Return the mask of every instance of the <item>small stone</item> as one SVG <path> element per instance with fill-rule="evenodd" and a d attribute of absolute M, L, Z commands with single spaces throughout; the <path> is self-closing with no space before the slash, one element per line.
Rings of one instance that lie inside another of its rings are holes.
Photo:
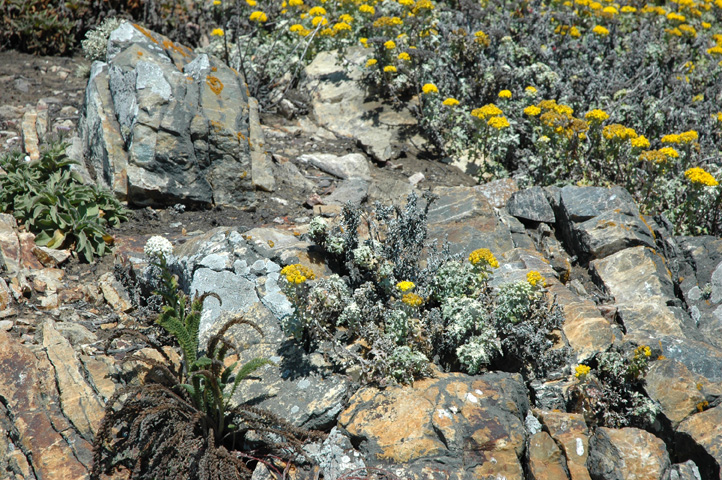
<path fill-rule="evenodd" d="M 69 250 L 58 250 L 36 245 L 33 249 L 33 253 L 42 264 L 47 267 L 54 267 L 59 265 L 66 261 L 70 256 L 71 254 Z"/>
<path fill-rule="evenodd" d="M 417 172 L 409 177 L 408 180 L 411 185 L 414 186 L 425 180 L 425 175 L 421 172 Z"/>
<path fill-rule="evenodd" d="M 553 224 L 556 220 L 554 213 L 547 199 L 543 189 L 539 185 L 531 188 L 513 193 L 507 204 L 507 208 L 510 214 L 523 220 L 548 223 Z"/>
<path fill-rule="evenodd" d="M 356 153 L 352 153 L 341 157 L 329 154 L 309 154 L 298 157 L 298 162 L 311 165 L 325 172 L 342 179 L 355 178 L 361 178 L 367 180 L 371 180 L 370 168 L 364 155 Z"/>
<path fill-rule="evenodd" d="M 112 272 L 108 272 L 100 277 L 99 284 L 101 290 L 106 301 L 115 311 L 127 313 L 134 309 L 127 292 L 123 286 L 115 278 Z"/>
<path fill-rule="evenodd" d="M 5 331 L 7 331 L 11 330 L 15 323 L 11 320 L 3 320 L 1 321 L 0 322 L 0 330 Z"/>

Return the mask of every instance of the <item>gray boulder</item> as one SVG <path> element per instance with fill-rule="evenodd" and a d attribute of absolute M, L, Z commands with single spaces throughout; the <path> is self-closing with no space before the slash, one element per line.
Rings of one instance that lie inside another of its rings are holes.
<path fill-rule="evenodd" d="M 95 62 L 92 67 L 79 127 L 86 167 L 95 182 L 110 188 L 118 197 L 135 205 L 173 205 L 178 203 L 200 206 L 215 204 L 246 206 L 254 201 L 253 167 L 259 178 L 267 174 L 262 156 L 263 141 L 253 101 L 248 97 L 246 85 L 242 75 L 226 66 L 217 58 L 196 54 L 186 47 L 131 23 L 123 23 L 110 34 L 105 62 Z M 273 182 L 265 177 L 256 182 L 261 189 L 273 188 Z"/>

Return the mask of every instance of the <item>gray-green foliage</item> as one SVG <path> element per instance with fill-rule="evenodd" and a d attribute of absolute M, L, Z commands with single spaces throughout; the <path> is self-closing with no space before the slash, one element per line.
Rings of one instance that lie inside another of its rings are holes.
<path fill-rule="evenodd" d="M 82 48 L 85 58 L 91 61 L 104 61 L 106 55 L 108 40 L 111 32 L 120 26 L 123 21 L 115 17 L 111 17 L 106 19 L 103 23 L 86 33 L 85 38 L 81 43 Z"/>
<path fill-rule="evenodd" d="M 419 199 L 411 195 L 405 208 L 376 205 L 370 212 L 362 213 L 358 207 L 345 206 L 339 225 L 327 226 L 320 218 L 311 221 L 312 238 L 324 249 L 330 260 L 328 264 L 340 266 L 339 274 L 323 280 L 285 283 L 285 291 L 294 306 L 294 314 L 283 321 L 284 331 L 299 340 L 308 348 L 318 347 L 322 341 L 341 342 L 333 351 L 346 358 L 340 363 L 360 365 L 366 381 L 408 382 L 427 373 L 431 358 L 443 368 L 459 370 L 475 374 L 499 360 L 509 361 L 529 377 L 543 376 L 565 364 L 568 348 L 559 348 L 552 351 L 556 338 L 552 332 L 560 327 L 562 317 L 557 307 L 546 300 L 540 286 L 534 287 L 527 282 L 506 285 L 496 293 L 486 284 L 495 261 L 490 252 L 475 251 L 472 262 L 451 255 L 446 247 L 439 251 L 426 244 L 426 215 L 433 197 L 427 197 L 424 208 L 419 206 Z M 429 253 L 422 267 L 421 255 L 424 250 Z M 369 231 L 369 237 L 360 237 L 359 230 Z"/>
<path fill-rule="evenodd" d="M 8 173 L 0 177 L 0 211 L 11 213 L 31 231 L 36 234 L 36 244 L 53 248 L 64 248 L 73 246 L 78 255 L 90 263 L 95 256 L 101 256 L 109 251 L 107 244 L 112 241 L 105 228 L 116 225 L 127 219 L 127 211 L 109 192 L 84 183 L 81 177 L 70 168 L 75 163 L 66 156 L 64 144 L 54 144 L 43 150 L 39 159 L 34 161 L 27 161 L 21 153 L 16 152 L 0 157 L 0 167 Z"/>

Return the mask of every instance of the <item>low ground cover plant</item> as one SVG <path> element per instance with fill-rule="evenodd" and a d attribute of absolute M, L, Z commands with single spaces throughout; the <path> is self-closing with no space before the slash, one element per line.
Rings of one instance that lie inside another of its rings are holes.
<path fill-rule="evenodd" d="M 54 248 L 70 248 L 85 261 L 92 262 L 95 256 L 101 256 L 108 252 L 113 239 L 107 232 L 107 227 L 115 226 L 127 219 L 127 212 L 120 202 L 110 193 L 98 187 L 87 185 L 71 167 L 74 163 L 65 154 L 66 145 L 59 143 L 48 146 L 43 150 L 39 159 L 32 161 L 18 151 L 0 157 L 0 168 L 6 172 L 0 176 L 0 212 L 11 213 L 28 230 L 36 235 L 35 241 L 39 245 Z"/>
<path fill-rule="evenodd" d="M 335 349 L 339 366 L 359 370 L 365 381 L 407 383 L 429 374 L 432 361 L 447 370 L 463 371 L 474 374 L 496 365 L 522 372 L 527 379 L 542 378 L 566 365 L 568 351 L 558 331 L 563 319 L 558 307 L 544 293 L 544 278 L 532 271 L 527 280 L 503 285 L 495 292 L 488 284 L 490 273 L 499 264 L 488 249 L 477 249 L 466 258 L 450 255 L 447 249 L 436 250 L 426 243 L 426 216 L 434 197 L 426 194 L 421 208 L 415 195 L 410 196 L 404 208 L 376 205 L 368 214 L 350 205 L 345 205 L 339 225 L 329 226 L 319 216 L 310 223 L 309 235 L 322 248 L 337 273 L 323 279 L 316 279 L 312 270 L 301 264 L 288 265 L 281 270 L 285 291 L 294 306 L 294 315 L 284 319 L 282 325 L 285 332 L 311 350 L 326 342 Z M 361 229 L 368 231 L 368 237 L 359 235 Z"/>
<path fill-rule="evenodd" d="M 123 469 L 131 472 L 132 478 L 147 479 L 250 479 L 257 462 L 265 462 L 273 472 L 275 466 L 270 455 L 288 462 L 307 458 L 301 448 L 304 440 L 320 438 L 320 433 L 300 429 L 267 411 L 245 404 L 235 405 L 231 400 L 239 384 L 256 370 L 273 362 L 258 357 L 241 365 L 229 357 L 240 352 L 226 335 L 231 327 L 245 325 L 263 334 L 256 324 L 242 317 L 230 319 L 209 340 L 207 346 L 199 345 L 199 327 L 205 298 L 218 295 L 211 293 L 191 299 L 180 290 L 176 279 L 169 271 L 166 257 L 173 253 L 171 243 L 161 237 L 152 237 L 146 246 L 146 253 L 160 274 L 162 287 L 159 293 L 166 302 L 155 322 L 174 340 L 181 357 L 180 365 L 174 365 L 162 345 L 138 330 L 119 330 L 109 339 L 108 346 L 121 337 L 131 338 L 154 349 L 164 359 L 160 361 L 141 355 L 131 355 L 123 361 L 140 361 L 154 369 L 157 375 L 147 376 L 145 384 L 128 386 L 117 391 L 107 402 L 105 415 L 94 441 L 93 479 Z"/>

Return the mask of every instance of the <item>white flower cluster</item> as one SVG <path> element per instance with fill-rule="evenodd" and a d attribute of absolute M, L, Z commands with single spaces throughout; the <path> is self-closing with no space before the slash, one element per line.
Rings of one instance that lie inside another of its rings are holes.
<path fill-rule="evenodd" d="M 163 257 L 167 259 L 173 254 L 173 247 L 170 241 L 165 238 L 166 237 L 156 235 L 149 238 L 144 247 L 144 252 L 147 258 L 159 257 Z"/>

